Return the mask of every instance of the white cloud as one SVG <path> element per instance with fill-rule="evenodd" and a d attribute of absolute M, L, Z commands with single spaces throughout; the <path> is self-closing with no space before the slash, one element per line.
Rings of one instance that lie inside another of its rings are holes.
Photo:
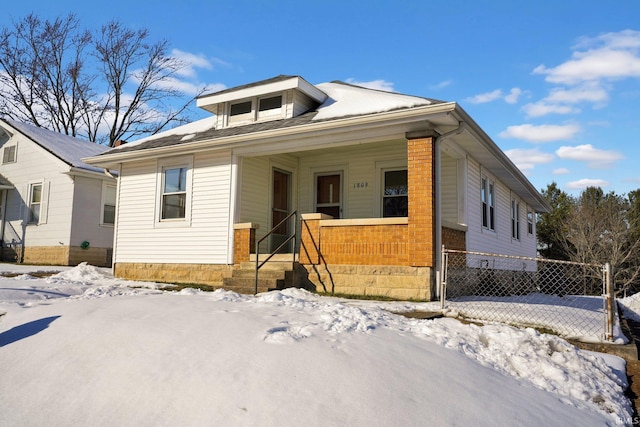
<path fill-rule="evenodd" d="M 440 90 L 451 85 L 453 82 L 453 80 L 445 80 L 429 87 L 429 89 L 436 90 Z"/>
<path fill-rule="evenodd" d="M 493 91 L 480 94 L 470 97 L 466 98 L 465 101 L 474 104 L 481 104 L 491 102 L 502 99 L 507 103 L 512 104 L 517 103 L 521 95 L 525 94 L 520 88 L 514 87 L 505 95 L 501 89 L 497 89 Z"/>
<path fill-rule="evenodd" d="M 523 93 L 521 89 L 516 87 L 511 89 L 509 94 L 504 97 L 505 102 L 509 104 L 516 104 Z"/>
<path fill-rule="evenodd" d="M 496 100 L 502 98 L 503 94 L 501 89 L 495 89 L 497 90 L 476 95 L 472 97 L 466 98 L 465 101 L 474 104 L 479 104 L 491 102 Z"/>
<path fill-rule="evenodd" d="M 502 138 L 515 138 L 537 143 L 541 143 L 562 140 L 567 140 L 571 139 L 580 131 L 580 127 L 574 124 L 564 125 L 540 125 L 522 124 L 524 125 L 510 126 L 498 135 Z"/>
<path fill-rule="evenodd" d="M 385 91 L 394 92 L 394 83 L 385 81 L 381 79 L 369 81 L 358 81 L 352 78 L 348 78 L 346 81 L 347 83 L 371 89 L 381 90 Z"/>
<path fill-rule="evenodd" d="M 608 101 L 609 97 L 608 93 L 598 84 L 592 82 L 568 89 L 564 88 L 558 88 L 552 89 L 549 95 L 544 100 L 551 103 L 562 103 L 573 104 L 583 102 L 600 103 L 605 103 Z"/>
<path fill-rule="evenodd" d="M 585 178 L 578 180 L 569 182 L 565 184 L 565 188 L 572 190 L 581 190 L 585 189 L 589 187 L 599 187 L 604 188 L 609 186 L 610 184 L 608 181 L 600 179 L 593 179 Z"/>
<path fill-rule="evenodd" d="M 562 175 L 569 174 L 570 172 L 570 170 L 566 168 L 558 168 L 552 171 L 553 176 L 554 175 Z"/>
<path fill-rule="evenodd" d="M 594 38 L 583 38 L 573 49 L 577 49 L 572 55 L 571 59 L 555 67 L 548 67 L 541 65 L 534 69 L 534 74 L 543 74 L 548 82 L 572 85 L 587 81 L 611 80 L 640 77 L 640 55 L 638 51 L 640 47 L 640 31 L 625 30 L 620 32 L 604 34 Z"/>
<path fill-rule="evenodd" d="M 599 169 L 603 169 L 612 167 L 616 161 L 625 158 L 622 154 L 612 150 L 602 150 L 594 148 L 591 144 L 584 144 L 586 145 L 572 146 L 561 146 L 556 152 L 556 154 L 559 158 L 586 162 L 590 168 Z"/>
<path fill-rule="evenodd" d="M 580 112 L 580 109 L 571 106 L 565 105 L 549 104 L 543 101 L 538 101 L 540 102 L 526 104 L 522 107 L 523 111 L 527 114 L 527 117 L 539 117 L 544 116 L 550 114 L 575 114 Z"/>
<path fill-rule="evenodd" d="M 195 77 L 197 73 L 196 72 L 196 68 L 204 69 L 209 70 L 213 69 L 213 64 L 202 54 L 195 54 L 179 50 L 180 49 L 172 49 L 171 55 L 185 64 L 185 66 L 180 70 L 178 74 L 184 77 Z"/>
<path fill-rule="evenodd" d="M 526 172 L 534 169 L 537 164 L 542 164 L 551 162 L 554 158 L 553 154 L 546 153 L 542 152 L 537 149 L 513 149 L 509 150 L 506 150 L 505 153 L 519 169 Z"/>

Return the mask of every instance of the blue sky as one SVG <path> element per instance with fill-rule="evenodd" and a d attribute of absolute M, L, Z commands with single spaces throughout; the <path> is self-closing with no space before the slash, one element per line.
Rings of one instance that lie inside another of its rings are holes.
<path fill-rule="evenodd" d="M 85 27 L 96 28 L 114 18 L 131 28 L 148 28 L 152 39 L 167 39 L 174 54 L 190 63 L 181 80 L 186 89 L 207 86 L 213 90 L 235 86 L 283 74 L 299 75 L 312 83 L 340 80 L 408 94 L 458 102 L 526 174 L 539 190 L 554 181 L 572 195 L 591 184 L 622 194 L 640 187 L 640 0 L 597 1 L 593 0 L 481 1 L 432 0 L 398 1 L 260 1 L 224 0 L 165 2 L 111 0 L 107 2 L 28 0 L 15 3 L 0 16 L 0 26 L 6 26 L 32 12 L 45 19 L 75 13 Z"/>

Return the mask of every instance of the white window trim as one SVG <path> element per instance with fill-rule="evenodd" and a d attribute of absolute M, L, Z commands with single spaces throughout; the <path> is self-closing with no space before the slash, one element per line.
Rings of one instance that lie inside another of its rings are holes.
<path fill-rule="evenodd" d="M 495 233 L 497 229 L 497 190 L 496 181 L 494 178 L 483 173 L 480 179 L 480 193 L 481 215 L 480 221 L 483 232 L 484 231 Z M 486 192 L 487 199 L 486 208 L 482 199 L 482 191 Z M 483 217 L 486 210 L 487 222 L 486 226 L 483 222 Z M 491 208 L 493 208 L 493 228 L 491 225 Z M 493 193 L 490 192 L 491 186 L 493 189 Z M 485 181 L 485 185 L 483 189 L 483 181 Z M 490 204 L 492 200 L 493 204 Z"/>
<path fill-rule="evenodd" d="M 527 235 L 530 236 L 534 236 L 535 234 L 535 213 L 533 209 L 531 207 L 527 206 Z"/>
<path fill-rule="evenodd" d="M 106 198 L 107 188 L 110 187 L 114 188 L 116 192 L 116 201 L 113 207 L 117 206 L 117 185 L 114 183 L 110 183 L 103 181 L 102 184 L 101 206 L 100 217 L 100 226 L 113 227 L 115 224 L 115 212 L 114 215 L 114 223 L 105 223 L 104 218 L 104 209 L 106 202 Z"/>
<path fill-rule="evenodd" d="M 510 219 L 511 239 L 514 241 L 521 241 L 521 229 L 520 225 L 521 221 L 520 206 L 520 201 L 516 198 L 512 197 L 510 207 Z"/>
<path fill-rule="evenodd" d="M 393 159 L 391 160 L 379 161 L 375 163 L 376 170 L 375 183 L 375 210 L 379 218 L 383 218 L 383 204 L 382 202 L 384 194 L 384 172 L 395 170 L 408 170 L 408 163 L 406 159 Z"/>
<path fill-rule="evenodd" d="M 161 228 L 164 227 L 191 227 L 192 182 L 193 172 L 193 156 L 184 156 L 180 157 L 159 159 L 157 162 L 156 185 L 156 200 L 155 227 Z M 186 178 L 185 217 L 174 219 L 162 219 L 162 200 L 164 184 L 164 171 L 168 169 L 180 168 L 182 167 L 186 168 Z"/>
<path fill-rule="evenodd" d="M 38 180 L 31 180 L 27 183 L 25 205 L 25 210 L 23 219 L 25 224 L 28 226 L 33 226 L 42 225 L 47 223 L 48 205 L 49 187 L 48 182 L 43 179 Z M 33 187 L 40 184 L 41 188 L 41 199 L 39 209 L 39 218 L 37 222 L 30 221 L 31 203 Z"/>
<path fill-rule="evenodd" d="M 17 154 L 18 156 L 17 149 L 17 144 L 10 144 L 12 145 L 7 145 L 3 147 L 2 154 L 2 164 L 9 164 L 16 163 L 17 161 Z M 13 160 L 11 161 L 5 161 L 5 150 L 10 148 L 14 148 L 14 153 Z"/>

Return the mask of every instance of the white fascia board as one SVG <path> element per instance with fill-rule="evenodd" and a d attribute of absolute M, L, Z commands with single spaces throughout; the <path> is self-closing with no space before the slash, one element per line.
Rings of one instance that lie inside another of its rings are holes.
<path fill-rule="evenodd" d="M 293 77 L 286 80 L 240 89 L 236 91 L 232 90 L 221 94 L 214 93 L 210 95 L 197 98 L 196 106 L 202 108 L 230 101 L 241 100 L 269 94 L 282 92 L 291 89 L 298 89 L 315 100 L 320 103 L 326 99 L 327 95 L 305 80 L 300 77 Z"/>
<path fill-rule="evenodd" d="M 63 172 L 70 176 L 80 176 L 88 178 L 103 180 L 110 181 L 115 181 L 116 178 L 107 174 L 103 172 L 91 171 L 75 167 L 71 167 L 68 172 Z"/>

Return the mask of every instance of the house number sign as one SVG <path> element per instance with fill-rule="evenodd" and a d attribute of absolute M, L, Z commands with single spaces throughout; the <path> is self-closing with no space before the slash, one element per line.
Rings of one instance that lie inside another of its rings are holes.
<path fill-rule="evenodd" d="M 368 186 L 368 182 L 357 182 L 353 184 L 353 188 L 358 189 L 367 188 Z"/>

